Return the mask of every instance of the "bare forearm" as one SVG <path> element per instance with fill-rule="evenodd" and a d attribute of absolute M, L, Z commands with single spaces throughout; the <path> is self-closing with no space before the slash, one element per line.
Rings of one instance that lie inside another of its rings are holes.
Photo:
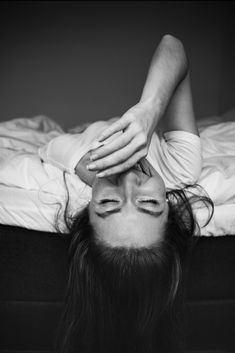
<path fill-rule="evenodd" d="M 96 177 L 105 177 L 120 173 L 130 168 L 147 155 L 153 132 L 159 121 L 167 120 L 167 130 L 180 130 L 197 133 L 193 111 L 189 78 L 188 71 L 188 64 L 183 45 L 179 40 L 169 35 L 165 35 L 161 41 L 153 57 L 141 97 L 139 102 L 126 111 L 124 115 L 99 135 L 98 141 L 103 142 L 116 133 L 121 132 L 119 136 L 99 149 L 92 152 L 91 157 L 92 163 L 87 167 L 91 171 L 99 171 Z"/>
<path fill-rule="evenodd" d="M 156 126 L 159 120 L 164 113 L 172 96 L 179 85 L 186 76 L 188 72 L 188 63 L 184 48 L 181 42 L 171 35 L 165 35 L 162 39 L 155 52 L 152 59 L 147 77 L 140 100 L 140 103 L 144 104 L 151 112 L 154 117 L 154 122 L 152 123 Z"/>

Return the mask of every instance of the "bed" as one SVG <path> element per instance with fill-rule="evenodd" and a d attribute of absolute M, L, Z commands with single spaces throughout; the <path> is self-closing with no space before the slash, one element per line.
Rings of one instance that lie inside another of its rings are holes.
<path fill-rule="evenodd" d="M 60 315 L 63 302 L 68 266 L 67 250 L 69 245 L 69 237 L 63 236 L 50 232 L 39 230 L 32 230 L 16 224 L 7 225 L 7 214 L 0 226 L 0 297 L 0 352 L 23 353 L 38 352 L 53 352 L 56 328 Z M 213 160 L 209 160 L 200 181 L 206 185 L 211 194 L 216 193 L 215 217 L 212 223 L 202 230 L 191 259 L 188 278 L 186 284 L 185 324 L 186 346 L 187 352 L 235 352 L 235 283 L 234 279 L 235 269 L 235 236 L 235 207 L 235 171 L 230 159 L 226 158 L 221 154 L 221 150 L 216 150 L 220 167 L 215 170 Z M 214 125 L 214 137 L 219 141 L 220 135 L 226 121 L 230 121 L 235 126 L 235 109 L 219 117 L 209 117 L 199 121 L 200 131 L 204 137 L 204 141 L 209 138 L 206 132 L 208 126 Z M 230 128 L 225 133 L 235 136 Z M 226 151 L 228 145 L 218 144 Z M 45 128 L 41 120 L 41 124 L 41 128 Z M 217 182 L 211 184 L 212 179 Z M 199 215 L 203 221 L 203 215 Z"/>

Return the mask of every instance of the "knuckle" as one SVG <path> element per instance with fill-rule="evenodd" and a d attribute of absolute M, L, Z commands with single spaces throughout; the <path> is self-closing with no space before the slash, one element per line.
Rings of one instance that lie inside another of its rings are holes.
<path fill-rule="evenodd" d="M 134 122 L 135 122 L 136 118 L 134 114 L 131 112 L 129 112 L 125 117 L 126 120 L 131 123 Z"/>
<path fill-rule="evenodd" d="M 126 133 L 127 134 L 123 134 L 120 141 L 120 145 L 121 145 L 120 147 L 124 146 L 122 145 L 126 146 L 130 141 L 130 134 Z"/>
<path fill-rule="evenodd" d="M 126 159 L 126 155 L 123 154 L 119 156 L 115 156 L 115 158 L 112 156 L 107 157 L 105 161 L 104 162 L 104 168 L 106 168 L 117 165 L 125 161 Z"/>
<path fill-rule="evenodd" d="M 141 146 L 146 146 L 147 144 L 147 138 L 144 133 L 141 133 L 139 136 L 139 142 Z"/>
<path fill-rule="evenodd" d="M 106 158 L 100 161 L 99 162 L 98 164 L 97 162 L 97 168 L 100 169 L 104 169 L 108 167 L 110 163 L 108 158 Z"/>
<path fill-rule="evenodd" d="M 122 128 L 122 121 L 120 120 L 116 122 L 112 125 L 112 130 L 114 130 Z"/>
<path fill-rule="evenodd" d="M 140 124 L 138 122 L 134 121 L 132 125 L 133 130 L 138 134 L 141 133 L 142 130 Z"/>
<path fill-rule="evenodd" d="M 106 171 L 106 175 L 109 176 L 119 173 L 123 170 L 122 169 L 120 166 L 115 166 L 117 167 L 113 167 L 111 168 Z"/>
<path fill-rule="evenodd" d="M 97 168 L 95 169 L 101 170 L 105 168 L 105 162 L 100 162 L 96 164 Z"/>
<path fill-rule="evenodd" d="M 115 174 L 115 170 L 113 168 L 109 168 L 111 169 L 105 170 L 105 176 L 110 176 L 114 174 Z"/>
<path fill-rule="evenodd" d="M 116 162 L 119 163 L 125 162 L 126 158 L 127 160 L 127 155 L 125 154 L 123 154 L 119 156 Z"/>

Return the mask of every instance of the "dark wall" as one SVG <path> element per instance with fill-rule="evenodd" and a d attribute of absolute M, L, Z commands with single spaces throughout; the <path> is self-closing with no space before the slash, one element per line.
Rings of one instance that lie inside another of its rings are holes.
<path fill-rule="evenodd" d="M 213 1 L 184 2 L 127 1 L 80 1 L 76 2 L 64 1 L 30 2 L 1 2 L 0 11 L 1 76 L 0 81 L 0 120 L 6 120 L 11 118 L 44 114 L 56 120 L 66 128 L 81 122 L 108 118 L 122 114 L 140 98 L 150 61 L 154 51 L 163 34 L 170 33 L 181 39 L 185 46 L 190 60 L 192 84 L 196 116 L 200 117 L 219 113 L 235 105 L 233 95 L 234 61 L 230 58 L 235 55 L 234 44 L 234 25 L 228 21 L 234 8 L 229 2 Z M 227 37 L 228 31 L 230 36 L 229 41 Z"/>
<path fill-rule="evenodd" d="M 235 11 L 231 7 L 227 15 L 226 19 L 226 23 L 223 43 L 222 50 L 221 75 L 221 78 L 219 86 L 220 92 L 220 110 L 224 111 L 232 106 L 235 107 L 235 91 L 234 87 L 235 83 Z"/>

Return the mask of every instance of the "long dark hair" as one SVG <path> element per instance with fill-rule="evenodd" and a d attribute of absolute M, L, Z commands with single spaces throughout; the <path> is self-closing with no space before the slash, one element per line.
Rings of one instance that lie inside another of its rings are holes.
<path fill-rule="evenodd" d="M 64 309 L 58 329 L 56 348 L 62 353 L 135 353 L 150 353 L 155 352 L 168 353 L 179 352 L 181 348 L 181 314 L 184 268 L 196 237 L 192 237 L 198 228 L 192 209 L 192 203 L 199 201 L 207 205 L 211 210 L 210 219 L 213 213 L 213 203 L 207 196 L 197 196 L 192 191 L 192 186 L 187 186 L 183 189 L 167 192 L 169 208 L 168 220 L 162 240 L 150 248 L 140 248 L 110 247 L 98 240 L 89 220 L 88 206 L 67 224 L 70 228 L 70 235 L 68 283 L 65 299 Z"/>

